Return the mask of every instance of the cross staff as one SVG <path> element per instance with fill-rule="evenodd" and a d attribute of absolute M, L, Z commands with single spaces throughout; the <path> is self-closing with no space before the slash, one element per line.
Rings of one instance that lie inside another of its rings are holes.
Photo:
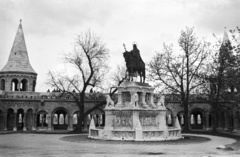
<path fill-rule="evenodd" d="M 127 51 L 126 48 L 125 44 L 123 42 L 123 46 L 125 50 L 126 51 Z"/>

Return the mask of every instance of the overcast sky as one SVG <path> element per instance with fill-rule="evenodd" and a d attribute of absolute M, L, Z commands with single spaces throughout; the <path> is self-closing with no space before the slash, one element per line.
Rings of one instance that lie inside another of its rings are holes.
<path fill-rule="evenodd" d="M 16 33 L 19 23 L 19 19 L 23 19 L 22 24 L 31 65 L 38 74 L 37 86 L 36 91 L 46 92 L 49 87 L 45 86 L 46 75 L 49 70 L 53 70 L 61 64 L 60 59 L 63 53 L 67 53 L 72 51 L 76 35 L 89 29 L 100 35 L 106 44 L 109 51 L 111 60 L 110 65 L 114 66 L 118 64 L 124 63 L 122 52 L 124 51 L 123 44 L 125 42 L 127 50 L 132 50 L 132 42 L 136 41 L 142 57 L 145 62 L 150 61 L 156 51 L 161 51 L 163 42 L 173 43 L 175 47 L 181 31 L 187 26 L 194 27 L 197 34 L 200 38 L 203 37 L 211 38 L 214 32 L 219 38 L 223 36 L 224 27 L 232 29 L 240 25 L 240 0 L 158 0 L 73 0 L 69 1 L 63 0 L 0 0 L 0 70 L 6 64 Z"/>

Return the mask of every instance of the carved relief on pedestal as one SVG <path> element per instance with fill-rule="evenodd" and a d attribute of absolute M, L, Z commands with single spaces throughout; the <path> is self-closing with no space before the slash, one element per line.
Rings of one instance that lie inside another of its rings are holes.
<path fill-rule="evenodd" d="M 117 115 L 113 120 L 113 126 L 114 128 L 119 127 L 132 127 L 132 116 L 128 115 Z"/>
<path fill-rule="evenodd" d="M 139 117 L 139 119 L 141 123 L 142 126 L 157 126 L 156 116 L 145 116 L 143 115 Z"/>
<path fill-rule="evenodd" d="M 113 137 L 118 138 L 130 139 L 134 138 L 135 134 L 135 132 L 125 131 L 113 131 L 112 134 Z"/>
<path fill-rule="evenodd" d="M 143 136 L 144 139 L 158 138 L 162 136 L 163 135 L 163 131 L 144 131 Z"/>

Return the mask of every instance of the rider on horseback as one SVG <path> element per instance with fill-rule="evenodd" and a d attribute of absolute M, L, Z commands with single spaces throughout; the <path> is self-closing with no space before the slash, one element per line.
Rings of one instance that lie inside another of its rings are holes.
<path fill-rule="evenodd" d="M 138 49 L 136 44 L 133 44 L 133 50 L 130 51 L 130 52 L 132 56 L 133 61 L 136 63 L 138 68 L 141 66 L 141 63 L 144 63 L 140 55 L 140 51 Z"/>
<path fill-rule="evenodd" d="M 126 63 L 127 69 L 129 73 L 129 77 L 137 77 L 138 73 L 140 76 L 140 82 L 145 82 L 145 64 L 142 59 L 140 55 L 140 51 L 138 49 L 136 44 L 133 44 L 133 51 L 132 49 L 129 53 L 126 49 L 125 46 L 125 44 L 123 44 L 125 51 L 123 54 L 124 54 L 124 56 Z M 143 81 L 142 79 L 143 76 Z"/>

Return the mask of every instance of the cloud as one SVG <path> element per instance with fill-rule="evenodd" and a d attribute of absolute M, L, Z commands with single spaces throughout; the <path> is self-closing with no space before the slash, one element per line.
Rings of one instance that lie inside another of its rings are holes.
<path fill-rule="evenodd" d="M 237 28 L 236 27 L 238 23 L 238 27 L 240 23 L 240 0 L 218 0 L 220 1 L 215 0 L 213 1 L 200 1 L 193 7 L 189 9 L 190 11 L 195 20 L 195 24 L 205 30 L 214 33 L 222 33 L 224 29 L 225 26 L 229 29 Z"/>
<path fill-rule="evenodd" d="M 156 51 L 161 51 L 163 41 L 168 44 L 173 43 L 176 45 L 181 30 L 187 26 L 196 28 L 197 33 L 200 32 L 201 37 L 207 35 L 211 36 L 213 33 L 223 33 L 223 27 L 235 27 L 239 22 L 239 0 L 199 0 L 195 1 L 189 0 L 116 0 L 73 0 L 69 1 L 63 0 L 0 0 L 0 20 L 1 24 L 0 35 L 1 50 L 0 63 L 0 68 L 6 63 L 13 41 L 19 21 L 19 19 L 23 19 L 23 28 L 31 63 L 38 75 L 39 88 L 44 92 L 42 83 L 48 70 L 60 64 L 58 59 L 61 53 L 72 51 L 75 36 L 80 33 L 85 31 L 90 28 L 99 35 L 100 35 L 110 51 L 111 61 L 110 65 L 116 65 L 117 63 L 124 62 L 122 54 L 124 50 L 122 44 L 125 43 L 128 51 L 132 49 L 132 42 L 136 41 L 141 52 L 142 57 L 145 62 L 149 61 Z"/>
<path fill-rule="evenodd" d="M 100 25 L 104 25 L 107 20 L 111 19 L 112 13 L 114 11 L 115 5 L 112 1 L 95 1 L 91 0 L 85 1 L 81 1 L 73 0 L 69 1 L 59 0 L 52 1 L 46 0 L 37 1 L 27 0 L 21 0 L 17 1 L 5 1 L 5 3 L 2 3 L 2 9 L 1 13 L 0 20 L 6 20 L 18 18 L 23 18 L 23 21 L 31 21 L 31 28 L 28 28 L 30 33 L 53 34 L 65 31 L 67 29 L 76 27 L 80 27 L 86 23 L 92 22 L 93 24 Z"/>

